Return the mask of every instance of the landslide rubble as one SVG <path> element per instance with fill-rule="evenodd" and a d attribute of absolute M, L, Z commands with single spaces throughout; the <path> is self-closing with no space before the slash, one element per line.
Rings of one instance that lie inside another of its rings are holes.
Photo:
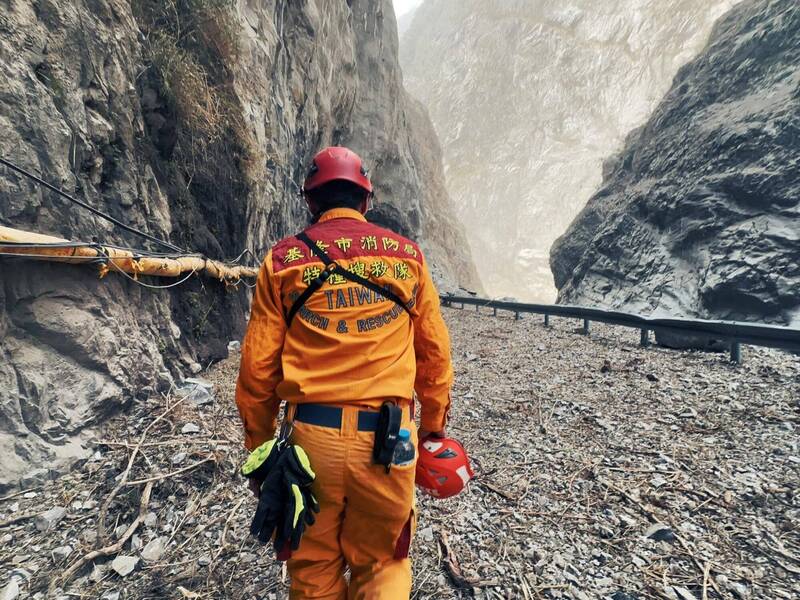
<path fill-rule="evenodd" d="M 303 227 L 308 216 L 297 194 L 310 159 L 322 145 L 348 144 L 364 156 L 376 181 L 378 197 L 373 219 L 421 242 L 444 289 L 479 288 L 469 251 L 443 185 L 435 137 L 426 113 L 405 97 L 398 63 L 397 32 L 391 1 L 307 2 L 232 0 L 44 0 L 37 2 L 5 2 L 0 13 L 0 154 L 112 217 L 187 249 L 220 259 L 232 259 L 248 248 L 241 260 L 256 263 L 274 241 Z M 109 416 L 225 356 L 225 343 L 242 335 L 249 302 L 249 292 L 195 279 L 175 289 L 153 291 L 113 273 L 100 282 L 91 268 L 0 259 L 0 490 L 43 481 L 74 460 L 87 458 L 92 429 Z M 0 224 L 87 242 L 98 241 L 161 251 L 3 167 L 0 171 Z"/>
<path fill-rule="evenodd" d="M 419 497 L 419 521 L 414 546 L 414 598 L 515 598 L 643 600 L 794 599 L 800 594 L 800 436 L 800 364 L 797 357 L 771 350 L 745 348 L 745 364 L 735 366 L 719 355 L 638 347 L 638 331 L 596 326 L 589 337 L 576 334 L 577 322 L 555 319 L 547 330 L 540 320 L 444 309 L 452 334 L 456 382 L 450 432 L 467 445 L 477 477 L 460 497 L 442 502 Z M 236 471 L 245 455 L 233 397 L 238 354 L 203 373 L 200 384 L 214 399 L 197 403 L 192 393 L 155 395 L 137 405 L 130 417 L 110 419 L 95 444 L 93 454 L 65 478 L 0 497 L 0 590 L 16 590 L 20 599 L 72 594 L 92 598 L 284 598 L 286 593 L 286 572 L 247 533 L 255 503 Z"/>
<path fill-rule="evenodd" d="M 717 23 L 707 47 L 678 73 L 671 88 L 645 125 L 630 135 L 622 152 L 607 161 L 604 183 L 552 249 L 551 264 L 561 302 L 622 308 L 639 313 L 755 321 L 800 326 L 800 123 L 800 4 L 778 0 L 749 0 L 740 4 Z"/>

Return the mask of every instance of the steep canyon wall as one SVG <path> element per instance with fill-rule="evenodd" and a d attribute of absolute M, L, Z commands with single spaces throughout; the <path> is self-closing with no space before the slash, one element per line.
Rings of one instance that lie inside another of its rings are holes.
<path fill-rule="evenodd" d="M 643 313 L 759 321 L 800 326 L 800 4 L 781 0 L 746 0 L 721 19 L 703 53 L 679 71 L 670 89 L 645 125 L 630 135 L 622 152 L 608 161 L 603 185 L 553 248 L 552 265 L 561 301 L 623 308 Z"/>
<path fill-rule="evenodd" d="M 0 5 L 0 154 L 118 219 L 186 248 L 216 258 L 235 257 L 246 247 L 259 259 L 272 242 L 303 227 L 307 217 L 298 192 L 308 162 L 318 148 L 333 143 L 348 145 L 365 157 L 378 188 L 373 219 L 421 242 L 443 287 L 480 287 L 462 230 L 455 219 L 444 185 L 437 142 L 426 112 L 406 96 L 399 71 L 396 25 L 390 1 L 176 0 L 1 0 Z M 250 301 L 246 289 L 226 290 L 217 283 L 194 279 L 175 289 L 155 291 L 113 274 L 100 281 L 91 268 L 0 259 L 0 488 L 37 481 L 70 459 L 86 455 L 84 443 L 100 420 L 136 397 L 168 389 L 174 381 L 225 354 L 227 341 L 242 334 Z M 0 167 L 0 224 L 75 239 L 140 246 L 144 243 L 6 169 Z"/>

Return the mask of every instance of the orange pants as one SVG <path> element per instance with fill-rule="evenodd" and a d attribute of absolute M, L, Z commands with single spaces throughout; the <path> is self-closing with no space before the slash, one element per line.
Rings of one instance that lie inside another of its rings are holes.
<path fill-rule="evenodd" d="M 333 600 L 409 600 L 411 588 L 411 566 L 407 551 L 415 527 L 414 504 L 415 464 L 401 467 L 393 466 L 387 475 L 383 466 L 372 463 L 374 433 L 357 431 L 357 407 L 344 406 L 341 429 L 317 426 L 295 421 L 292 442 L 301 446 L 307 453 L 316 476 L 313 490 L 320 504 L 320 511 L 314 524 L 305 531 L 299 547 L 287 564 L 291 578 L 290 599 L 321 598 Z M 413 443 L 417 444 L 416 428 L 410 420 L 407 407 L 403 412 L 403 426 L 411 430 Z M 349 584 L 345 576 L 346 566 L 350 569 Z"/>

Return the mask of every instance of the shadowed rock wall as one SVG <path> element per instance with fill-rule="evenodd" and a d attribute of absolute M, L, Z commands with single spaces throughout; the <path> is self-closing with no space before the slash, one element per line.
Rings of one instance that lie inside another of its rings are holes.
<path fill-rule="evenodd" d="M 232 258 L 248 247 L 260 258 L 274 241 L 303 227 L 307 215 L 298 194 L 307 163 L 318 148 L 333 143 L 350 145 L 365 158 L 377 185 L 378 199 L 374 219 L 422 242 L 444 287 L 480 285 L 443 185 L 435 136 L 425 113 L 406 99 L 397 62 L 397 33 L 390 1 L 178 0 L 174 15 L 158 0 L 0 0 L 0 154 L 125 222 L 184 247 L 217 258 Z M 140 396 L 169 388 L 174 381 L 224 355 L 227 341 L 243 334 L 249 303 L 248 293 L 198 279 L 171 290 L 153 291 L 112 273 L 101 282 L 91 268 L 0 259 L 0 487 L 36 481 L 88 451 L 81 445 L 104 416 Z M 0 167 L 0 224 L 75 239 L 156 248 Z"/>

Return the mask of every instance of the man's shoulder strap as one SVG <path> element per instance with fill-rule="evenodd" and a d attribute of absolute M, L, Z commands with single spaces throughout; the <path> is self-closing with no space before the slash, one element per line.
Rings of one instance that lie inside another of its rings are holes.
<path fill-rule="evenodd" d="M 383 287 L 372 281 L 343 268 L 330 258 L 325 251 L 321 248 L 304 231 L 295 236 L 303 243 L 323 262 L 325 268 L 316 279 L 310 282 L 308 286 L 293 303 L 286 317 L 287 327 L 291 326 L 292 321 L 297 313 L 314 293 L 321 288 L 330 276 L 335 273 L 348 280 L 361 285 L 381 296 L 394 302 L 404 310 L 411 317 L 411 313 L 407 303 L 391 290 Z"/>

